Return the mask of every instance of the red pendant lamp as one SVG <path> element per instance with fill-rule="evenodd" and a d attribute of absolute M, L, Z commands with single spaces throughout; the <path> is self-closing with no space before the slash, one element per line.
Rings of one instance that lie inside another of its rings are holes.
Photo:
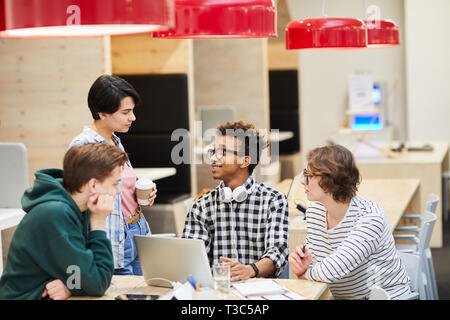
<path fill-rule="evenodd" d="M 390 20 L 376 20 L 372 21 L 366 21 L 367 33 L 367 48 L 383 48 L 396 46 L 400 44 L 399 37 L 399 29 L 397 25 L 394 21 Z"/>
<path fill-rule="evenodd" d="M 198 39 L 231 38 L 252 38 L 273 37 L 277 36 L 277 11 L 273 0 L 175 0 L 175 19 L 176 25 L 175 29 L 167 31 L 154 33 L 154 37 L 173 39 L 181 38 Z"/>
<path fill-rule="evenodd" d="M 290 50 L 297 49 L 324 49 L 326 48 L 345 49 L 366 48 L 366 28 L 364 22 L 358 19 L 344 18 L 315 18 L 311 19 L 295 20 L 289 23 L 285 29 L 286 37 L 286 49 Z"/>
<path fill-rule="evenodd" d="M 174 0 L 0 0 L 0 37 L 13 38 L 61 37 L 98 36 L 143 33 L 161 30 L 168 30 L 174 26 Z"/>

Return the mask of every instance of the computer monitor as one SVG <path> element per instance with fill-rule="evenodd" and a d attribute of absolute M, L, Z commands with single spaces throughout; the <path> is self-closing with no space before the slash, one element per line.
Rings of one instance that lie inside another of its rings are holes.
<path fill-rule="evenodd" d="M 354 115 L 352 121 L 352 130 L 359 131 L 372 131 L 379 130 L 383 129 L 383 123 L 382 118 L 380 113 L 376 114 L 362 114 Z M 381 84 L 377 83 L 374 83 L 373 86 L 372 94 L 374 106 L 376 109 L 381 107 L 383 100 L 383 93 Z"/>
<path fill-rule="evenodd" d="M 372 114 L 368 115 L 355 115 L 353 119 L 352 128 L 352 130 L 358 131 L 359 130 L 364 131 L 377 130 L 381 130 L 383 127 L 383 123 L 382 125 L 380 114 Z"/>

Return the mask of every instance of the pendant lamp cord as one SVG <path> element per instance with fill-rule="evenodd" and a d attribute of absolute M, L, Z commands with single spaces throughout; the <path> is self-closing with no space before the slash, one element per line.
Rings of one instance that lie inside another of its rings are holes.
<path fill-rule="evenodd" d="M 367 13 L 367 0 L 363 0 L 363 21 L 367 20 L 366 19 Z"/>
<path fill-rule="evenodd" d="M 367 10 L 367 0 L 363 0 L 363 13 L 362 20 L 364 21 L 366 20 Z M 322 3 L 322 15 L 325 19 L 326 18 L 328 17 L 326 13 L 326 0 L 323 0 Z"/>
<path fill-rule="evenodd" d="M 326 0 L 323 0 L 322 3 L 322 15 L 325 19 L 326 18 L 328 17 L 326 13 Z"/>

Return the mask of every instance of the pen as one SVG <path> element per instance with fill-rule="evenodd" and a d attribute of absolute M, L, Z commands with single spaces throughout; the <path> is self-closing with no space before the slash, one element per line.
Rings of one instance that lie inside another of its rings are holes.
<path fill-rule="evenodd" d="M 194 290 L 196 290 L 196 286 L 197 284 L 192 275 L 189 275 L 188 280 L 191 285 L 192 285 Z"/>
<path fill-rule="evenodd" d="M 188 278 L 186 280 L 190 283 L 193 288 L 195 289 L 195 285 L 191 280 L 188 276 Z"/>
<path fill-rule="evenodd" d="M 304 254 L 305 254 L 306 245 L 303 245 L 301 249 Z M 303 259 L 302 257 L 301 259 Z"/>

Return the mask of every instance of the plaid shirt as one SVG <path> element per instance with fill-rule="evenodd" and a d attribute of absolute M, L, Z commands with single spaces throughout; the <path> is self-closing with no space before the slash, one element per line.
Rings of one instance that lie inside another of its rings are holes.
<path fill-rule="evenodd" d="M 240 203 L 235 201 L 229 203 L 221 202 L 219 198 L 219 190 L 224 187 L 223 181 L 217 187 L 204 195 L 194 202 L 190 211 L 187 216 L 183 233 L 183 237 L 188 238 L 200 239 L 204 241 L 210 265 L 218 261 L 220 256 L 236 259 L 243 264 L 250 264 L 267 257 L 273 261 L 276 269 L 273 275 L 276 277 L 280 275 L 286 265 L 289 252 L 288 245 L 288 227 L 289 219 L 288 204 L 286 196 L 280 192 L 261 184 L 257 184 L 251 176 L 245 182 L 244 186 L 248 190 L 255 184 L 253 192 L 247 196 L 246 200 Z"/>
<path fill-rule="evenodd" d="M 125 236 L 124 223 L 121 205 L 121 194 L 118 194 L 115 198 L 115 210 L 111 214 L 107 216 L 105 224 L 105 229 L 107 236 L 111 243 L 114 260 L 114 269 L 124 268 L 124 244 Z M 70 144 L 69 148 L 75 145 L 82 145 L 90 143 L 109 143 L 95 131 L 88 126 L 84 126 L 82 133 L 75 137 Z M 120 138 L 113 134 L 112 138 L 115 144 L 124 152 L 124 148 L 121 143 Z M 130 161 L 126 163 L 132 168 Z M 120 181 L 120 188 L 122 188 L 122 182 Z"/>

